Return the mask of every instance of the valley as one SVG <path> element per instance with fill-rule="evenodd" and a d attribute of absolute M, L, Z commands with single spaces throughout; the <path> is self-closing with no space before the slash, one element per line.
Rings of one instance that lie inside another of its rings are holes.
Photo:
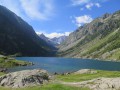
<path fill-rule="evenodd" d="M 104 3 L 110 0 L 99 1 L 83 0 L 71 0 L 72 5 L 64 5 L 68 7 L 62 7 L 62 12 L 58 10 L 55 12 L 60 14 L 53 18 L 48 16 L 51 16 L 49 10 L 51 11 L 53 9 L 51 0 L 31 0 L 27 2 L 23 0 L 14 1 L 15 5 L 8 5 L 12 1 L 8 0 L 10 1 L 7 3 L 3 1 L 0 1 L 0 90 L 119 90 L 120 88 L 120 27 L 120 8 L 116 6 L 117 9 L 115 9 L 111 11 L 107 10 L 113 13 L 106 13 L 107 9 L 104 12 L 100 11 L 98 13 L 94 12 L 95 15 L 94 18 L 89 15 L 90 14 L 93 13 L 92 8 L 95 8 L 95 11 L 101 8 L 103 3 Z M 85 7 L 79 7 L 79 15 L 84 15 L 82 16 L 74 16 L 78 14 L 77 9 L 72 9 L 80 5 Z M 19 8 L 14 8 L 11 6 L 19 6 Z M 76 30 L 69 31 L 74 28 L 76 28 Z M 73 23 L 77 26 L 72 26 Z M 83 14 L 85 12 L 89 14 Z M 67 14 L 71 14 L 68 17 Z M 58 4 L 62 5 L 61 3 Z"/>

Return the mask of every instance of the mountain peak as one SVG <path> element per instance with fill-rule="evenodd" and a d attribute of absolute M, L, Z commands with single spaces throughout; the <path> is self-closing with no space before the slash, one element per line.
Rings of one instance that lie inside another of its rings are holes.
<path fill-rule="evenodd" d="M 108 17 L 112 15 L 108 13 L 106 13 L 101 17 L 104 19 L 108 18 Z"/>

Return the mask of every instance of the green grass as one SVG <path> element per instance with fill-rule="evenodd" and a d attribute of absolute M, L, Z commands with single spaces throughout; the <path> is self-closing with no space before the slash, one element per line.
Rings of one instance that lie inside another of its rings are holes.
<path fill-rule="evenodd" d="M 0 67 L 9 68 L 10 67 L 19 66 L 30 65 L 30 63 L 28 62 L 16 60 L 16 59 L 4 56 L 5 57 L 0 57 Z"/>
<path fill-rule="evenodd" d="M 0 72 L 0 76 L 4 75 L 6 73 Z"/>
<path fill-rule="evenodd" d="M 92 53 L 92 52 L 100 50 L 102 47 L 106 45 L 112 41 L 114 40 L 110 39 L 114 37 L 112 36 L 115 36 L 118 32 L 118 28 L 117 30 L 111 33 L 102 39 L 96 42 L 96 44 L 89 48 L 87 52 L 83 54 L 86 54 L 84 55 L 88 54 Z"/>
<path fill-rule="evenodd" d="M 67 82 L 79 82 L 93 79 L 95 78 L 104 77 L 110 78 L 115 77 L 120 77 L 120 72 L 116 71 L 104 71 L 98 70 L 98 72 L 94 74 L 77 74 L 63 75 L 58 75 L 57 74 L 56 79 L 59 80 Z"/>
<path fill-rule="evenodd" d="M 118 51 L 114 53 L 110 54 L 112 53 L 108 53 L 116 49 L 119 49 L 120 47 L 120 28 L 116 29 L 115 29 L 111 32 L 104 35 L 106 36 L 102 37 L 101 37 L 98 35 L 95 37 L 91 39 L 91 38 L 87 38 L 91 40 L 86 41 L 86 43 L 82 44 L 82 41 L 81 41 L 75 46 L 74 46 L 71 48 L 65 51 L 60 52 L 59 51 L 58 56 L 60 55 L 61 56 L 74 57 L 78 57 L 93 58 L 98 58 L 103 60 L 107 59 L 105 60 L 120 60 L 120 56 L 119 54 L 120 52 Z M 103 54 L 104 56 L 104 57 L 102 56 Z M 89 37 L 89 35 L 87 36 Z M 107 52 L 107 56 L 106 54 Z M 83 40 L 84 42 L 84 39 Z"/>
<path fill-rule="evenodd" d="M 120 60 L 120 48 L 118 49 L 108 57 L 110 61 L 111 60 L 113 59 Z"/>
<path fill-rule="evenodd" d="M 63 85 L 61 84 L 49 84 L 47 85 L 39 86 L 29 87 L 16 89 L 8 88 L 0 87 L 0 90 L 91 90 L 87 88 L 85 88 L 75 87 Z"/>

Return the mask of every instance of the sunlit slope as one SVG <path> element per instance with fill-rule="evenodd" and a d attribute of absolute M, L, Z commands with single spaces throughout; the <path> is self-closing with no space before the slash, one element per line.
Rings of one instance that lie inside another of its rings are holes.
<path fill-rule="evenodd" d="M 120 59 L 120 54 L 119 56 L 120 50 L 119 52 L 120 44 L 120 11 L 118 11 L 113 14 L 106 14 L 101 17 L 98 18 L 92 21 L 92 22 L 81 27 L 70 35 L 68 39 L 62 44 L 58 54 L 58 56 L 72 57 L 89 58 L 107 59 L 118 60 Z M 77 35 L 77 38 L 75 38 L 75 35 Z M 72 40 L 72 43 L 68 41 Z"/>

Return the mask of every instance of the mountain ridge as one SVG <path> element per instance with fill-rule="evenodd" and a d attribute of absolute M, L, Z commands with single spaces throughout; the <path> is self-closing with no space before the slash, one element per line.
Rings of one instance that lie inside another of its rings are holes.
<path fill-rule="evenodd" d="M 57 37 L 49 38 L 42 33 L 43 34 L 38 34 L 39 37 L 44 40 L 49 44 L 55 47 L 58 46 L 59 46 L 59 44 L 63 43 L 68 36 L 65 36 L 65 35 Z"/>
<path fill-rule="evenodd" d="M 59 53 L 58 51 L 58 56 L 68 57 L 83 58 L 96 58 L 106 60 L 104 59 L 114 60 L 118 60 L 120 59 L 119 55 L 120 41 L 119 43 L 120 26 L 120 10 L 112 14 L 105 14 L 101 17 L 96 18 L 96 19 L 91 22 L 80 27 L 75 31 L 69 35 L 68 39 L 62 44 L 60 46 Z"/>
<path fill-rule="evenodd" d="M 39 38 L 32 27 L 33 26 L 31 26 L 21 18 L 14 13 L 10 11 L 10 10 L 5 7 L 0 5 L 0 53 L 6 55 L 12 55 L 16 54 L 14 55 L 25 56 L 50 56 L 54 55 L 51 53 L 54 52 L 54 48 L 50 46 L 43 40 Z"/>

